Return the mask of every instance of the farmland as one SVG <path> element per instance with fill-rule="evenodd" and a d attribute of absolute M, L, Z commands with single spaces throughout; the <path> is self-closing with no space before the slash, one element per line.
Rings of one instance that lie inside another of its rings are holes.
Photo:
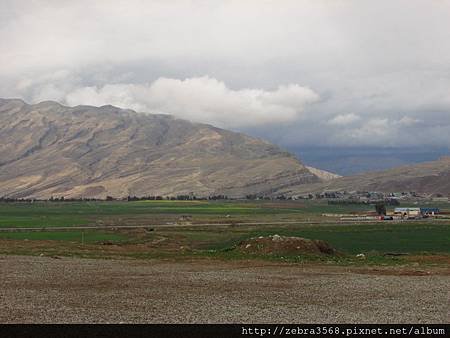
<path fill-rule="evenodd" d="M 353 206 L 331 205 L 319 201 L 114 201 L 110 202 L 62 202 L 0 203 L 0 275 L 1 323 L 120 323 L 163 323 L 292 322 L 318 323 L 379 322 L 400 323 L 405 322 L 436 323 L 449 322 L 447 299 L 450 281 L 450 221 L 429 219 L 399 222 L 394 221 L 350 222 L 322 214 L 355 214 L 371 212 L 373 207 L 362 205 Z M 335 249 L 329 254 L 297 250 L 302 245 L 307 248 L 317 240 L 322 240 Z M 262 241 L 275 245 L 262 250 L 259 246 Z M 298 237 L 304 238 L 293 247 L 289 243 Z M 442 210 L 448 210 L 448 205 L 439 205 Z"/>
<path fill-rule="evenodd" d="M 121 251 L 121 255 L 169 255 L 174 256 L 205 255 L 219 257 L 240 257 L 230 254 L 230 250 L 242 241 L 250 238 L 275 235 L 301 237 L 326 241 L 340 252 L 342 257 L 363 253 L 373 256 L 382 256 L 387 253 L 410 254 L 450 254 L 450 222 L 427 220 L 404 222 L 341 222 L 335 218 L 323 217 L 324 213 L 341 214 L 371 212 L 373 207 L 365 205 L 330 205 L 322 201 L 165 201 L 62 202 L 0 203 L 0 237 L 2 253 L 14 253 L 14 248 L 20 240 L 20 246 L 32 249 L 36 245 L 43 251 L 47 248 L 64 247 L 64 254 L 77 253 L 79 245 L 91 245 L 82 250 L 95 254 L 96 246 L 104 252 L 105 244 L 129 248 Z M 39 241 L 48 243 L 43 248 Z"/>

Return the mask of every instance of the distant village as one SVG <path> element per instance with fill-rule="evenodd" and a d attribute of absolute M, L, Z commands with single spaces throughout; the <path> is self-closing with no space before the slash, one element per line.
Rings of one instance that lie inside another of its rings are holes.
<path fill-rule="evenodd" d="M 348 214 L 324 214 L 322 216 L 339 217 L 343 220 L 371 220 L 375 219 L 384 220 L 407 220 L 420 219 L 432 217 L 439 218 L 448 216 L 442 214 L 440 209 L 434 206 L 433 203 L 449 202 L 449 198 L 442 196 L 436 196 L 411 192 L 384 193 L 380 192 L 354 191 L 350 192 L 343 191 L 327 191 L 321 193 L 298 196 L 293 197 L 293 199 L 326 199 L 329 205 L 374 205 L 374 211 L 369 213 L 365 212 Z M 409 205 L 414 205 L 414 207 L 399 207 L 402 203 Z M 387 211 L 386 206 L 394 206 L 393 211 Z"/>
<path fill-rule="evenodd" d="M 0 202 L 19 202 L 48 201 L 53 202 L 70 201 L 108 201 L 123 200 L 127 201 L 150 200 L 325 200 L 330 204 L 355 204 L 375 204 L 381 202 L 391 206 L 400 206 L 401 202 L 413 202 L 417 203 L 421 201 L 445 202 L 449 202 L 449 198 L 441 195 L 436 195 L 422 194 L 414 192 L 400 192 L 388 193 L 369 191 L 326 191 L 319 193 L 311 193 L 289 196 L 283 194 L 277 195 L 265 195 L 249 194 L 244 197 L 231 197 L 221 194 L 205 196 L 198 196 L 194 193 L 172 196 L 149 195 L 147 196 L 128 196 L 119 198 L 110 196 L 103 198 L 92 198 L 88 197 L 70 198 L 62 196 L 53 196 L 47 199 L 31 198 L 16 198 L 4 196 L 0 198 Z"/>

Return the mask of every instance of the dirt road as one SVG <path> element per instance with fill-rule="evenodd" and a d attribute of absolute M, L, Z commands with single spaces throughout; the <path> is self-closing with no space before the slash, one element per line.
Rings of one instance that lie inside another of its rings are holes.
<path fill-rule="evenodd" d="M 368 323 L 403 323 L 407 322 L 450 323 L 450 276 L 448 272 L 419 271 L 409 268 L 405 270 L 365 269 L 319 266 L 283 265 L 264 262 L 228 262 L 203 260 L 178 262 L 169 261 L 106 260 L 17 256 L 0 256 L 0 323 L 120 323 L 227 323 L 231 322 L 280 323 L 347 323 L 351 322 Z"/>

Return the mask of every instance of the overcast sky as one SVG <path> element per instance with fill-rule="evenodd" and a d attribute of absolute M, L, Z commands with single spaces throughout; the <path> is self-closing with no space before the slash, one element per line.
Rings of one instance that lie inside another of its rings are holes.
<path fill-rule="evenodd" d="M 332 145 L 345 146 L 450 146 L 450 0 L 326 1 L 317 0 L 237 1 L 91 1 L 42 1 L 0 0 L 0 97 L 20 97 L 32 103 L 44 100 L 55 100 L 68 105 L 87 104 L 98 105 L 111 104 L 144 112 L 170 113 L 176 116 L 265 137 L 284 146 Z"/>

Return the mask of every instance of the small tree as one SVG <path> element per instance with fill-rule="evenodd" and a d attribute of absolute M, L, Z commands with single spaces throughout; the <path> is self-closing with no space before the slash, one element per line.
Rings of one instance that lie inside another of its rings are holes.
<path fill-rule="evenodd" d="M 386 207 L 384 202 L 380 202 L 375 204 L 375 208 L 378 215 L 386 215 Z"/>

